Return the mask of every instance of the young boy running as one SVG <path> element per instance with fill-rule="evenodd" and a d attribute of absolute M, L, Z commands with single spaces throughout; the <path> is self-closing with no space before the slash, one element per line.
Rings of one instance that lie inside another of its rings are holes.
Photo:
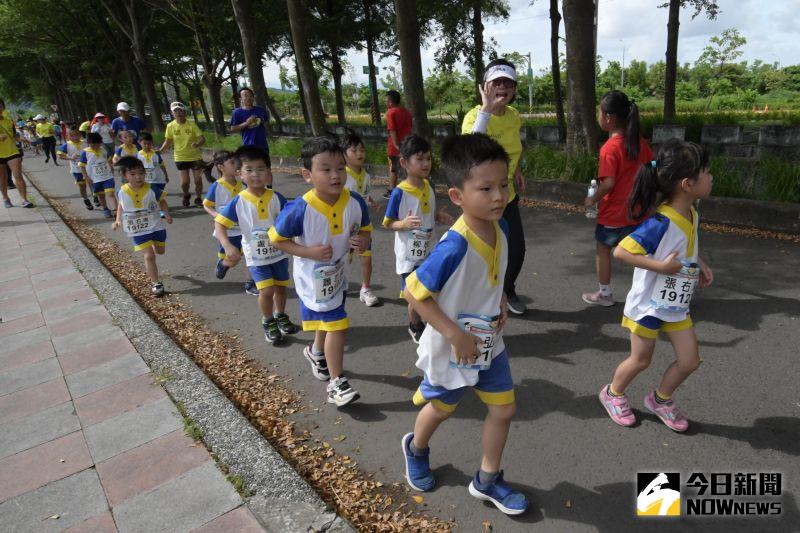
<path fill-rule="evenodd" d="M 97 196 L 106 218 L 114 218 L 113 210 L 117 210 L 117 205 L 114 198 L 115 190 L 115 183 L 111 163 L 111 158 L 103 146 L 101 134 L 92 131 L 86 135 L 88 146 L 80 154 L 79 165 L 86 181 L 91 181 L 93 193 Z"/>
<path fill-rule="evenodd" d="M 169 181 L 165 164 L 160 154 L 154 150 L 152 134 L 143 131 L 139 136 L 141 148 L 135 156 L 143 163 L 146 174 L 146 181 L 154 190 L 163 191 Z"/>
<path fill-rule="evenodd" d="M 373 209 L 377 209 L 377 203 L 370 197 L 370 187 L 371 177 L 364 167 L 366 152 L 365 146 L 360 136 L 351 130 L 347 130 L 342 139 L 341 145 L 345 155 L 347 179 L 345 184 L 345 188 L 358 194 L 365 199 L 369 207 Z M 378 305 L 380 301 L 378 297 L 374 295 L 371 289 L 372 261 L 372 252 L 370 248 L 360 253 L 360 258 L 362 277 L 362 284 L 359 296 L 360 301 L 369 307 Z"/>
<path fill-rule="evenodd" d="M 135 251 L 143 251 L 146 269 L 152 283 L 151 292 L 156 297 L 165 295 L 163 283 L 159 280 L 156 256 L 165 254 L 166 232 L 164 223 L 159 216 L 159 210 L 163 212 L 167 223 L 172 223 L 165 198 L 166 194 L 162 190 L 157 194 L 145 180 L 146 173 L 142 162 L 136 157 L 126 156 L 119 159 L 117 166 L 126 182 L 118 192 L 118 203 L 116 218 L 111 227 L 115 230 L 122 226 L 127 235 L 132 238 Z"/>
<path fill-rule="evenodd" d="M 466 390 L 471 387 L 488 408 L 482 435 L 483 454 L 480 466 L 469 486 L 469 493 L 479 499 L 489 501 L 506 514 L 522 514 L 528 507 L 527 498 L 504 482 L 501 461 L 515 407 L 513 380 L 501 332 L 507 318 L 507 301 L 502 289 L 508 256 L 508 229 L 502 217 L 508 198 L 507 155 L 500 145 L 483 134 L 450 136 L 442 145 L 442 162 L 450 187 L 448 193 L 451 201 L 462 209 L 463 214 L 447 232 L 422 265 L 408 276 L 405 296 L 413 307 L 428 324 L 419 343 L 417 367 L 424 371 L 424 377 L 413 398 L 414 405 L 423 406 L 417 417 L 413 431 L 402 438 L 407 482 L 416 490 L 428 492 L 436 483 L 429 465 L 429 441 L 440 424 L 451 416 Z"/>
<path fill-rule="evenodd" d="M 442 209 L 437 213 L 435 192 L 427 178 L 431 174 L 431 146 L 421 135 L 409 134 L 400 145 L 400 165 L 405 171 L 407 177 L 392 190 L 383 222 L 384 227 L 395 231 L 396 272 L 401 278 L 401 296 L 408 275 L 420 265 L 428 255 L 435 222 L 451 225 L 455 219 Z M 425 327 L 419 315 L 409 303 L 408 309 L 409 325 L 408 331 L 413 341 L 417 344 Z"/>
<path fill-rule="evenodd" d="M 313 376 L 327 382 L 327 401 L 338 406 L 344 406 L 358 399 L 359 395 L 349 384 L 343 372 L 343 354 L 348 324 L 345 306 L 347 281 L 344 271 L 346 257 L 351 249 L 357 254 L 369 249 L 371 225 L 367 206 L 361 196 L 344 188 L 346 176 L 343 152 L 336 140 L 330 137 L 317 137 L 306 141 L 301 150 L 302 176 L 313 188 L 287 206 L 269 232 L 269 237 L 274 246 L 294 256 L 293 272 L 296 290 L 300 300 L 303 330 L 316 332 L 313 344 L 304 348 L 303 354 L 310 364 Z"/>
<path fill-rule="evenodd" d="M 113 158 L 113 162 L 116 164 L 121 157 L 130 156 L 136 157 L 139 150 L 134 142 L 133 132 L 128 131 L 120 132 L 120 139 L 122 140 L 122 144 L 116 148 Z"/>
<path fill-rule="evenodd" d="M 238 168 L 238 177 L 247 184 L 247 188 L 236 195 L 220 210 L 215 218 L 215 233 L 225 252 L 222 264 L 225 270 L 237 264 L 240 260 L 243 252 L 246 264 L 259 292 L 258 302 L 262 313 L 262 324 L 267 342 L 274 344 L 282 340 L 284 336 L 296 333 L 298 329 L 285 312 L 287 287 L 289 283 L 288 259 L 282 251 L 271 245 L 267 233 L 273 226 L 286 201 L 282 195 L 266 187 L 269 173 L 268 156 L 264 149 L 253 145 L 245 145 L 238 148 L 234 154 Z M 241 237 L 240 242 L 228 233 L 238 226 Z"/>
<path fill-rule="evenodd" d="M 244 189 L 242 181 L 237 175 L 238 171 L 236 158 L 232 152 L 226 151 L 215 152 L 213 163 L 216 167 L 221 177 L 211 184 L 203 202 L 204 209 L 214 220 L 219 213 L 217 209 L 221 210 L 226 205 Z M 215 269 L 215 276 L 219 279 L 223 279 L 231 266 L 225 263 L 225 248 L 220 244 L 217 255 L 218 259 Z M 238 249 L 240 254 L 244 253 L 241 244 L 242 237 L 240 229 L 235 226 L 227 230 L 228 239 Z M 249 294 L 259 296 L 260 294 L 247 269 L 247 279 L 245 285 L 245 292 Z M 215 230 L 211 235 L 217 239 L 217 234 Z"/>
<path fill-rule="evenodd" d="M 69 129 L 67 142 L 63 143 L 57 150 L 57 156 L 61 159 L 69 161 L 70 168 L 70 172 L 78 187 L 85 206 L 87 210 L 93 210 L 94 207 L 87 194 L 86 181 L 79 165 L 79 161 L 81 154 L 86 147 L 86 145 L 77 129 Z"/>

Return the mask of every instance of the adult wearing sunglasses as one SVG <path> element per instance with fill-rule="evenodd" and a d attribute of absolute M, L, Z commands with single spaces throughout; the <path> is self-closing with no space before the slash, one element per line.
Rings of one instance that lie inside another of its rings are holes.
<path fill-rule="evenodd" d="M 510 105 L 515 100 L 517 87 L 515 65 L 504 59 L 497 59 L 490 62 L 486 67 L 483 84 L 478 86 L 481 96 L 482 103 L 472 109 L 466 114 L 462 126 L 462 134 L 484 133 L 499 143 L 505 150 L 509 158 L 509 202 L 505 209 L 503 216 L 509 226 L 508 249 L 508 263 L 504 284 L 504 291 L 507 297 L 509 311 L 521 316 L 526 310 L 526 306 L 517 295 L 515 285 L 523 264 L 525 255 L 525 238 L 519 208 L 519 195 L 526 192 L 526 181 L 519 168 L 522 146 L 519 134 L 521 126 L 521 122 L 518 111 Z"/>

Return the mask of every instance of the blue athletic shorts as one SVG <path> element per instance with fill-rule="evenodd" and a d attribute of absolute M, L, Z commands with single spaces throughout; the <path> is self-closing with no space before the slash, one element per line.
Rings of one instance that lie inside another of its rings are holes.
<path fill-rule="evenodd" d="M 166 185 L 166 184 L 149 183 L 150 187 L 153 191 L 155 195 L 157 200 L 160 199 L 161 194 L 164 189 Z"/>
<path fill-rule="evenodd" d="M 93 193 L 97 194 L 106 193 L 115 193 L 115 182 L 113 178 L 111 178 L 104 181 L 92 183 L 92 189 Z"/>
<path fill-rule="evenodd" d="M 234 246 L 238 249 L 240 253 L 243 253 L 242 242 L 242 235 L 236 236 L 229 236 L 229 239 Z M 220 243 L 218 251 L 218 259 L 224 259 L 226 255 L 224 248 Z"/>
<path fill-rule="evenodd" d="M 76 182 L 76 183 L 80 183 L 85 182 L 85 179 L 82 173 L 74 173 L 73 171 L 72 175 Z"/>
<path fill-rule="evenodd" d="M 400 274 L 400 298 L 404 298 L 404 290 L 406 286 L 406 280 L 409 275 L 417 269 L 419 265 L 415 266 L 414 266 L 411 272 Z"/>
<path fill-rule="evenodd" d="M 302 325 L 304 331 L 338 331 L 348 329 L 349 323 L 345 309 L 346 292 L 343 292 L 341 305 L 329 311 L 315 311 L 306 307 L 301 298 L 300 302 Z"/>
<path fill-rule="evenodd" d="M 166 230 L 162 229 L 148 234 L 132 237 L 135 252 L 152 246 L 156 246 L 161 248 L 165 248 L 166 238 Z"/>
<path fill-rule="evenodd" d="M 247 266 L 258 290 L 275 285 L 280 286 L 289 286 L 289 263 L 288 258 L 285 258 L 269 265 L 251 266 Z"/>
<path fill-rule="evenodd" d="M 597 223 L 595 231 L 595 237 L 598 242 L 612 248 L 617 246 L 621 241 L 636 229 L 639 225 L 634 225 L 619 227 L 607 227 Z"/>
<path fill-rule="evenodd" d="M 641 337 L 652 339 L 656 339 L 659 332 L 675 332 L 685 330 L 693 327 L 693 322 L 689 314 L 686 318 L 678 322 L 666 322 L 656 317 L 650 316 L 645 316 L 635 321 L 623 315 L 622 326 L 628 329 L 633 333 Z"/>
<path fill-rule="evenodd" d="M 505 350 L 500 354 L 496 356 L 488 369 L 480 371 L 478 381 L 473 387 L 466 386 L 455 389 L 446 389 L 445 387 L 432 385 L 426 375 L 422 381 L 412 400 L 415 405 L 421 406 L 426 403 L 431 402 L 442 411 L 449 412 L 455 411 L 457 405 L 467 390 L 472 388 L 483 402 L 490 405 L 505 405 L 514 403 L 515 399 L 514 388 L 507 352 Z"/>

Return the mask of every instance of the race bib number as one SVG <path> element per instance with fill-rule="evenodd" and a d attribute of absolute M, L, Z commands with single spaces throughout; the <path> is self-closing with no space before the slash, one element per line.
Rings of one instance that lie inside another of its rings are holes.
<path fill-rule="evenodd" d="M 156 224 L 156 215 L 151 211 L 136 211 L 134 212 L 124 212 L 122 221 L 123 223 L 123 228 L 126 234 L 131 237 L 138 236 L 154 232 Z"/>
<path fill-rule="evenodd" d="M 696 263 L 684 263 L 680 271 L 674 275 L 659 274 L 656 280 L 653 291 L 651 295 L 651 303 L 656 309 L 660 309 L 671 312 L 680 312 L 688 310 L 694 291 L 699 280 L 700 269 Z"/>
<path fill-rule="evenodd" d="M 251 235 L 250 248 L 251 260 L 254 265 L 261 265 L 272 264 L 284 256 L 284 252 L 274 247 L 270 240 L 266 229 L 254 230 Z"/>
<path fill-rule="evenodd" d="M 314 268 L 313 275 L 313 279 L 316 303 L 324 303 L 331 300 L 334 296 L 338 294 L 342 286 L 344 277 L 344 262 L 340 261 L 331 265 L 319 265 Z"/>
<path fill-rule="evenodd" d="M 408 232 L 406 240 L 406 260 L 412 263 L 416 264 L 421 262 L 428 256 L 430 248 L 430 243 L 432 235 L 432 230 L 413 230 Z"/>
<path fill-rule="evenodd" d="M 465 313 L 459 313 L 456 321 L 463 330 L 469 334 L 479 338 L 482 342 L 478 345 L 479 355 L 474 364 L 459 364 L 454 354 L 451 350 L 450 366 L 456 368 L 461 368 L 479 370 L 484 370 L 489 368 L 494 357 L 495 338 L 496 338 L 499 316 L 492 317 Z"/>
<path fill-rule="evenodd" d="M 156 181 L 156 170 L 155 168 L 151 168 L 145 167 L 145 182 L 150 183 L 155 183 Z"/>
<path fill-rule="evenodd" d="M 94 168 L 93 181 L 103 181 L 112 177 L 111 168 L 106 160 L 99 160 L 94 163 Z"/>

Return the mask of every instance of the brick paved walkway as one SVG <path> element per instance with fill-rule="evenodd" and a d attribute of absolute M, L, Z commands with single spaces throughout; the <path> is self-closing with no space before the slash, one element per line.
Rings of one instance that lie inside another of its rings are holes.
<path fill-rule="evenodd" d="M 202 444 L 196 444 L 184 434 L 182 420 L 170 398 L 155 381 L 152 373 L 75 266 L 37 210 L 0 208 L 0 350 L 0 531 L 84 531 L 91 532 L 218 531 L 263 531 Z"/>

